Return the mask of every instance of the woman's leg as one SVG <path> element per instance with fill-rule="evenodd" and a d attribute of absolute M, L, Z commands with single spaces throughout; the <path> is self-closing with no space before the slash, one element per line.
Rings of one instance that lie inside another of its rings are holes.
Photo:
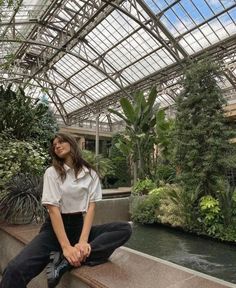
<path fill-rule="evenodd" d="M 60 249 L 59 244 L 54 233 L 50 227 L 45 227 L 45 226 L 36 237 L 27 245 L 25 247 L 15 258 L 10 261 L 3 274 L 1 283 L 0 284 L 0 288 L 26 288 L 27 283 L 40 273 L 45 267 L 49 261 L 49 256 L 51 251 L 56 251 Z"/>
<path fill-rule="evenodd" d="M 123 245 L 127 242 L 130 237 L 132 233 L 132 229 L 130 224 L 126 222 L 114 222 L 106 224 L 92 226 L 89 238 L 89 242 L 91 246 L 91 253 L 84 264 L 88 265 L 92 265 L 91 266 L 100 264 L 106 262 L 113 252 L 117 248 Z"/>
<path fill-rule="evenodd" d="M 89 242 L 91 246 L 91 254 L 83 264 L 92 266 L 100 264 L 106 262 L 115 249 L 121 246 L 130 238 L 132 231 L 130 224 L 126 222 L 116 222 L 100 225 L 92 226 L 89 237 Z M 65 271 L 71 270 L 73 268 L 60 252 L 53 254 L 51 261 L 47 267 L 48 286 L 51 288 L 56 286 L 60 280 Z M 72 230 L 80 232 L 73 235 L 71 233 L 71 244 L 73 245 L 77 243 L 81 232 L 82 226 Z"/>

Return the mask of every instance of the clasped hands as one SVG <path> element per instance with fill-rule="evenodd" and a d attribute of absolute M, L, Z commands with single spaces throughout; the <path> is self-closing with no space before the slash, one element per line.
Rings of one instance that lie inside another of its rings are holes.
<path fill-rule="evenodd" d="M 80 267 L 82 262 L 84 262 L 91 252 L 91 248 L 90 244 L 84 241 L 81 241 L 74 246 L 66 246 L 63 250 L 63 254 L 70 264 L 71 265 L 76 267 Z"/>

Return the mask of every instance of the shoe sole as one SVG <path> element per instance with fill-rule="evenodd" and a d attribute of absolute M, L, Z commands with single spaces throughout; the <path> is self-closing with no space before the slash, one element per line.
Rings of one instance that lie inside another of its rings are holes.
<path fill-rule="evenodd" d="M 48 284 L 48 288 L 52 288 L 56 287 L 59 282 L 60 279 L 59 279 L 56 281 L 50 279 L 54 279 L 56 278 L 54 274 L 55 268 L 55 264 L 59 261 L 60 257 L 60 253 L 58 252 L 51 252 L 50 255 L 50 261 L 46 268 L 47 280 Z"/>

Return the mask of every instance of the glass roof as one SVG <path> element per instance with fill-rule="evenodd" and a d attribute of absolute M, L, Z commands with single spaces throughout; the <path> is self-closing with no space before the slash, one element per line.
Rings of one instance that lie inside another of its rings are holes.
<path fill-rule="evenodd" d="M 95 119 L 99 114 L 101 122 L 118 121 L 114 115 L 110 116 L 107 110 L 108 106 L 119 109 L 119 98 L 128 97 L 137 89 L 148 89 L 153 85 L 158 85 L 158 100 L 163 108 L 172 105 L 181 88 L 178 80 L 181 78 L 184 62 L 189 59 L 200 58 L 206 51 L 216 59 L 223 60 L 225 64 L 225 80 L 222 88 L 225 92 L 228 99 L 236 99 L 236 48 L 236 0 L 125 0 L 104 1 L 94 0 L 82 1 L 66 0 L 53 1 L 41 0 L 19 0 L 10 5 L 8 0 L 0 7 L 0 74 L 1 82 L 5 84 L 12 82 L 25 86 L 33 99 L 46 94 L 55 112 L 65 123 L 70 124 Z"/>

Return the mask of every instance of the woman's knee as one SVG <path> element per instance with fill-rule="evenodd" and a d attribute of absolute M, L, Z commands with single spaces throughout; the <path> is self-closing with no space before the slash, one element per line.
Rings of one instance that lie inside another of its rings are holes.
<path fill-rule="evenodd" d="M 129 223 L 127 223 L 127 229 L 129 237 L 131 236 L 132 232 L 132 225 Z"/>
<path fill-rule="evenodd" d="M 121 229 L 124 233 L 127 239 L 127 241 L 130 237 L 132 233 L 132 227 L 130 223 L 128 222 L 121 222 L 120 225 L 120 231 Z"/>

